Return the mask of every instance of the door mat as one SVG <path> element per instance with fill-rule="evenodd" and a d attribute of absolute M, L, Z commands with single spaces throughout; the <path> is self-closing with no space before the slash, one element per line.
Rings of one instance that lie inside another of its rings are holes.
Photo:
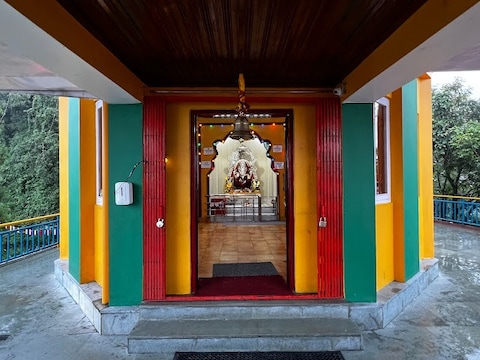
<path fill-rule="evenodd" d="M 270 262 L 261 262 L 259 263 L 241 263 L 219 264 L 213 264 L 213 277 L 229 277 L 252 276 L 270 276 L 279 275 L 274 265 Z"/>
<path fill-rule="evenodd" d="M 273 276 L 230 276 L 222 277 L 202 278 L 198 280 L 196 295 L 201 296 L 273 296 L 292 295 L 292 292 L 281 275 L 275 275 Z"/>
<path fill-rule="evenodd" d="M 173 360 L 344 360 L 344 358 L 340 351 L 322 351 L 318 352 L 222 352 L 224 353 L 216 352 L 180 352 L 176 353 Z"/>

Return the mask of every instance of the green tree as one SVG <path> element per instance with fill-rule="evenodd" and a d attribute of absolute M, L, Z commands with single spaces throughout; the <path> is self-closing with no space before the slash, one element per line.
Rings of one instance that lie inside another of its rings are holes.
<path fill-rule="evenodd" d="M 465 170 L 463 175 L 462 173 L 462 193 L 465 195 L 478 197 L 480 193 L 480 122 L 476 121 L 470 121 L 460 127 L 456 128 L 452 138 L 452 146 L 460 161 L 465 164 Z"/>
<path fill-rule="evenodd" d="M 473 161 L 475 154 L 472 147 L 475 134 L 475 128 L 480 120 L 480 104 L 475 100 L 471 98 L 471 90 L 465 86 L 461 79 L 456 79 L 453 83 L 444 85 L 438 89 L 433 89 L 432 96 L 433 118 L 433 148 L 434 170 L 434 189 L 437 194 L 479 196 L 478 174 L 480 174 L 480 162 Z M 467 129 L 470 136 L 466 136 Z"/>
<path fill-rule="evenodd" d="M 14 94 L 0 94 L 0 158 L 0 187 L 4 192 L 0 191 L 0 202 L 6 210 L 2 218 L 2 208 L 0 205 L 0 221 L 15 220 L 43 215 L 58 212 L 59 206 L 58 173 L 58 100 L 54 97 L 36 95 Z"/>

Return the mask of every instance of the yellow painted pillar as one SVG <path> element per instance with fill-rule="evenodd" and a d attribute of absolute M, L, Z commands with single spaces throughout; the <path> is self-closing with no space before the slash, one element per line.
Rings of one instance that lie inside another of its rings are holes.
<path fill-rule="evenodd" d="M 96 200 L 96 152 L 95 115 L 95 100 L 81 99 L 80 102 L 80 217 L 80 231 L 81 235 L 80 242 L 80 282 L 83 283 L 95 280 L 95 249 L 94 242 L 95 234 L 94 229 L 95 225 L 94 218 L 94 208 Z"/>
<path fill-rule="evenodd" d="M 60 97 L 59 100 L 59 194 L 60 216 L 60 259 L 68 259 L 69 255 L 69 207 L 68 176 L 69 172 L 68 155 L 68 98 L 64 97 Z"/>
<path fill-rule="evenodd" d="M 433 164 L 432 141 L 432 108 L 431 85 L 431 80 L 429 76 L 425 74 L 418 79 L 418 107 L 419 111 L 418 118 L 418 144 L 419 170 L 418 174 L 419 178 L 419 230 L 420 252 L 420 258 L 434 258 L 434 240 L 433 217 Z"/>

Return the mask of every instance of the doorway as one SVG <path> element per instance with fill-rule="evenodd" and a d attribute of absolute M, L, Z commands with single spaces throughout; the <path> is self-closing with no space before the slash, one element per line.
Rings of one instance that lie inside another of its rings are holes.
<path fill-rule="evenodd" d="M 232 129 L 235 113 L 226 111 L 191 111 L 192 145 L 192 184 L 194 197 L 191 210 L 192 293 L 199 296 L 215 297 L 230 296 L 264 296 L 292 295 L 294 290 L 293 237 L 293 209 L 292 172 L 292 110 L 256 110 L 249 113 L 250 130 L 255 135 L 253 140 L 234 143 L 229 136 Z M 234 174 L 242 173 L 248 182 L 241 182 Z"/>

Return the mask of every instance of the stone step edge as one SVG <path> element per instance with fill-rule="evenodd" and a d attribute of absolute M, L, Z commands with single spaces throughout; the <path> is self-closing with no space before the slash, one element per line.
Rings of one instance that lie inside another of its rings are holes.
<path fill-rule="evenodd" d="M 296 338 L 303 337 L 313 338 L 322 337 L 361 337 L 361 331 L 353 321 L 346 319 L 333 319 L 317 318 L 315 319 L 253 319 L 231 320 L 186 320 L 174 321 L 140 320 L 128 336 L 129 339 L 205 339 L 214 338 L 218 339 L 272 337 Z M 293 326 L 293 331 L 289 331 Z"/>
<path fill-rule="evenodd" d="M 280 304 L 271 304 L 268 306 L 258 306 L 246 304 L 239 304 L 235 305 L 225 304 L 219 304 L 216 306 L 207 305 L 203 306 L 199 305 L 187 305 L 183 306 L 167 305 L 155 307 L 156 306 L 141 306 L 139 312 L 139 320 L 187 320 L 228 319 L 232 320 L 239 319 L 261 319 L 274 317 L 287 319 L 294 318 L 319 318 L 319 313 L 324 318 L 339 318 L 348 319 L 351 306 L 348 304 L 320 304 L 298 304 L 294 305 Z M 373 305 L 369 304 L 366 306 L 370 307 Z"/>

